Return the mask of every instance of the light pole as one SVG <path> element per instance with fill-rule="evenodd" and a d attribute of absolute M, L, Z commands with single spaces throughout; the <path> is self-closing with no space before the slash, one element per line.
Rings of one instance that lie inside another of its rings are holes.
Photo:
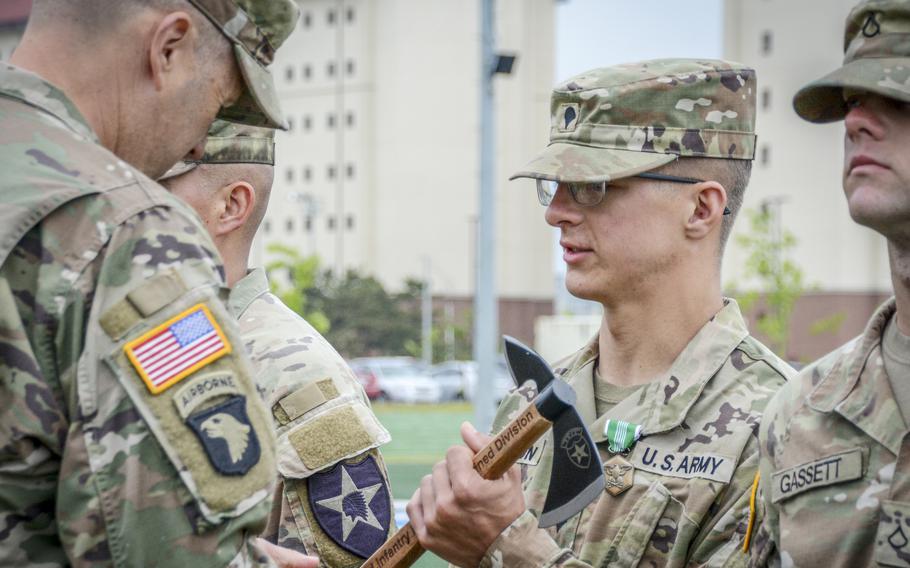
<path fill-rule="evenodd" d="M 499 55 L 495 54 L 494 0 L 481 0 L 481 43 L 480 122 L 480 180 L 476 251 L 477 264 L 475 293 L 474 357 L 478 365 L 478 377 L 475 403 L 475 425 L 481 431 L 488 431 L 491 425 L 494 411 L 493 386 L 498 337 L 498 315 L 494 268 L 495 264 L 495 162 L 494 97 L 493 80 L 496 74 L 511 74 L 516 57 L 512 55 Z"/>

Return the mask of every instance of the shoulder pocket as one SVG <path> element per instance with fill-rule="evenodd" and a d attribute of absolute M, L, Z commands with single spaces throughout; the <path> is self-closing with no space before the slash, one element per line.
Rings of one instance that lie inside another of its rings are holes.
<path fill-rule="evenodd" d="M 185 289 L 175 287 L 154 297 L 148 289 L 128 299 L 141 318 L 137 323 L 121 316 L 104 330 L 116 341 L 105 361 L 113 371 L 195 501 L 202 518 L 209 523 L 216 524 L 243 514 L 269 496 L 275 469 L 275 448 L 270 419 L 254 383 L 233 321 L 210 287 L 197 288 L 172 298 Z"/>
<path fill-rule="evenodd" d="M 284 478 L 299 479 L 308 477 L 316 472 L 343 460 L 349 459 L 389 442 L 391 438 L 388 432 L 379 422 L 372 411 L 356 393 L 342 394 L 329 377 L 302 387 L 278 400 L 271 409 L 278 425 L 278 471 Z"/>

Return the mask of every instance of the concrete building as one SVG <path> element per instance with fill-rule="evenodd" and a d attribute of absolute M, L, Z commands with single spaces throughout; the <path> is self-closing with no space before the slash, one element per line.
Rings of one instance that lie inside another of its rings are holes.
<path fill-rule="evenodd" d="M 399 289 L 407 278 L 431 278 L 436 306 L 443 312 L 461 314 L 470 311 L 474 287 L 475 241 L 479 171 L 479 2 L 454 2 L 443 0 L 302 0 L 298 29 L 279 52 L 273 70 L 291 131 L 278 134 L 276 179 L 272 200 L 254 250 L 253 260 L 268 260 L 267 244 L 282 243 L 319 256 L 323 265 L 338 271 L 353 269 L 378 277 L 388 288 Z M 501 330 L 530 341 L 536 316 L 551 313 L 554 288 L 552 235 L 531 187 L 508 183 L 507 176 L 534 155 L 548 140 L 548 99 L 554 79 L 554 0 L 500 0 L 497 4 L 497 50 L 520 56 L 513 75 L 496 78 L 497 106 L 497 259 Z"/>
<path fill-rule="evenodd" d="M 815 288 L 797 303 L 789 358 L 812 360 L 861 332 L 866 320 L 891 289 L 885 240 L 875 233 L 852 222 L 842 192 L 843 122 L 826 125 L 812 125 L 799 118 L 792 109 L 792 97 L 801 86 L 842 65 L 844 20 L 857 0 L 725 0 L 725 57 L 754 66 L 758 74 L 757 156 L 745 202 L 746 208 L 771 207 L 780 226 L 793 233 L 798 242 L 793 258 L 805 272 L 806 283 Z M 733 242 L 726 253 L 724 282 L 744 284 L 741 273 L 746 254 Z M 812 334 L 812 323 L 823 317 L 841 313 L 845 318 L 837 333 Z M 749 229 L 747 218 L 739 218 L 737 232 Z"/>

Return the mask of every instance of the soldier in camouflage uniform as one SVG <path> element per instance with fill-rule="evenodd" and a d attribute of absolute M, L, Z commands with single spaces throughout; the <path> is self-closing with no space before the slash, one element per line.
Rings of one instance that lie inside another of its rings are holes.
<path fill-rule="evenodd" d="M 282 117 L 266 65 L 296 23 L 297 7 L 291 0 L 122 0 L 35 0 L 28 27 L 10 65 L 0 64 L 0 372 L 0 566 L 258 566 L 272 563 L 253 542 L 266 523 L 277 464 L 269 413 L 258 396 L 236 325 L 224 304 L 224 278 L 217 252 L 193 211 L 152 181 L 193 147 L 222 107 L 230 118 L 279 127 Z"/>
<path fill-rule="evenodd" d="M 875 312 L 862 335 L 802 370 L 770 403 L 760 434 L 760 496 L 767 517 L 751 548 L 755 565 L 784 566 L 910 566 L 910 349 L 910 247 L 907 230 L 910 220 L 910 42 L 910 1 L 862 1 L 848 15 L 844 39 L 844 66 L 799 90 L 794 99 L 795 110 L 804 119 L 817 123 L 845 120 L 844 190 L 852 218 L 887 238 L 895 296 Z"/>
<path fill-rule="evenodd" d="M 606 491 L 577 515 L 556 527 L 539 529 L 538 519 L 550 485 L 554 446 L 552 434 L 545 435 L 519 461 L 521 471 L 487 482 L 471 470 L 471 449 L 453 447 L 408 504 L 408 512 L 423 546 L 461 566 L 744 566 L 744 542 L 754 521 L 749 506 L 758 460 L 757 427 L 767 402 L 793 371 L 749 334 L 736 302 L 720 295 L 720 256 L 747 183 L 754 152 L 755 72 L 726 61 L 669 59 L 592 70 L 556 86 L 552 96 L 551 144 L 515 177 L 534 178 L 548 223 L 560 229 L 570 293 L 603 304 L 604 314 L 599 334 L 578 352 L 554 365 L 555 372 L 576 388 L 579 411 L 597 444 L 605 465 Z M 529 382 L 503 401 L 492 427 L 496 432 L 537 394 Z M 469 448 L 477 450 L 485 439 L 466 425 L 461 432 Z"/>
<path fill-rule="evenodd" d="M 386 469 L 378 448 L 391 438 L 376 418 L 362 387 L 345 361 L 313 327 L 271 293 L 264 269 L 247 270 L 247 261 L 254 236 L 268 204 L 274 161 L 273 131 L 215 121 L 201 159 L 181 163 L 161 183 L 196 209 L 225 261 L 231 292 L 228 307 L 239 321 L 242 340 L 250 354 L 257 382 L 272 412 L 277 431 L 279 484 L 265 538 L 282 546 L 318 556 L 327 566 L 358 566 L 394 531 L 393 510 Z M 338 505 L 345 500 L 359 500 L 364 506 L 360 514 L 348 515 Z"/>

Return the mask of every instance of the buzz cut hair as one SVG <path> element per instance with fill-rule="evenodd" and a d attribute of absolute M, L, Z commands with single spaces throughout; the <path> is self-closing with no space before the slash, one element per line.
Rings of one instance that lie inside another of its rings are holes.
<path fill-rule="evenodd" d="M 670 174 L 710 181 L 715 181 L 724 187 L 727 197 L 727 204 L 730 214 L 724 216 L 722 221 L 718 254 L 722 256 L 732 231 L 734 223 L 742 207 L 745 191 L 751 178 L 752 160 L 693 157 L 683 157 L 662 168 L 663 172 Z"/>

